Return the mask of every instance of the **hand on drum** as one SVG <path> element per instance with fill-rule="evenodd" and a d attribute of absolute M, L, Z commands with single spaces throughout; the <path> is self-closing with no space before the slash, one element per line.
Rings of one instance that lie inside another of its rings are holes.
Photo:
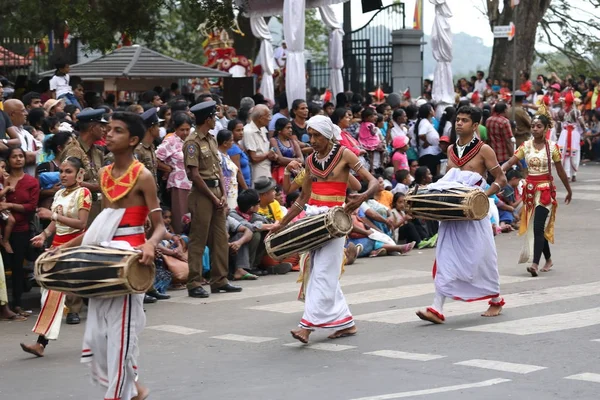
<path fill-rule="evenodd" d="M 272 226 L 267 235 L 267 237 L 276 233 L 283 229 L 286 226 L 280 224 L 279 221 L 276 221 Z"/>
<path fill-rule="evenodd" d="M 135 247 L 140 250 L 141 250 L 140 259 L 140 263 L 144 265 L 150 265 L 154 262 L 155 256 L 155 248 L 154 244 L 150 242 L 147 242 L 142 245 Z"/>
<path fill-rule="evenodd" d="M 345 212 L 348 214 L 352 214 L 355 210 L 359 208 L 362 203 L 366 200 L 364 194 L 351 194 L 347 197 L 350 199 L 346 203 L 344 207 Z"/>

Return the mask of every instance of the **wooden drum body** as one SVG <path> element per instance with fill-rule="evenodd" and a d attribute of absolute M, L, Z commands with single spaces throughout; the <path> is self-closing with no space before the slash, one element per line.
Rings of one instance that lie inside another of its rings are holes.
<path fill-rule="evenodd" d="M 489 207 L 489 201 L 484 192 L 478 189 L 470 189 L 456 188 L 441 191 L 437 190 L 428 190 L 414 194 L 407 195 L 405 199 L 406 203 L 406 212 L 415 217 L 427 220 L 436 220 L 440 221 L 457 220 L 480 220 L 484 218 L 488 215 Z"/>
<path fill-rule="evenodd" d="M 269 256 L 277 260 L 282 260 L 292 255 L 313 250 L 322 246 L 329 240 L 346 236 L 352 229 L 352 220 L 350 216 L 346 214 L 342 207 L 334 207 L 326 213 L 304 218 L 288 226 L 279 232 L 266 238 L 265 243 L 266 250 Z"/>
<path fill-rule="evenodd" d="M 144 293 L 151 288 L 154 282 L 155 266 L 146 266 L 139 263 L 140 252 L 93 246 L 80 246 L 66 249 L 56 254 L 48 252 L 41 255 L 35 262 L 35 277 L 39 284 L 46 289 L 58 291 L 82 297 L 113 297 L 129 294 Z"/>

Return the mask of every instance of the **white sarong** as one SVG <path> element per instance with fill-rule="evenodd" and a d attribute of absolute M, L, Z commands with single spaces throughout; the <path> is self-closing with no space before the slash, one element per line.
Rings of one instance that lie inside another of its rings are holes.
<path fill-rule="evenodd" d="M 456 300 L 471 301 L 496 298 L 499 294 L 499 276 L 497 262 L 497 253 L 489 216 L 479 221 L 441 221 L 439 227 L 436 254 L 436 262 L 435 285 L 436 293 Z M 469 171 L 464 171 L 454 168 L 437 182 L 429 185 L 428 189 L 443 190 L 451 188 L 462 187 L 474 188 L 483 179 L 479 174 Z"/>
<path fill-rule="evenodd" d="M 568 178 L 576 175 L 579 167 L 581 155 L 580 144 L 581 136 L 582 132 L 579 124 L 564 124 L 563 129 L 557 143 L 560 149 L 562 158 L 562 163 L 566 174 Z M 573 129 L 571 135 L 571 145 L 570 143 L 571 152 L 567 151 L 569 146 L 567 142 L 568 134 L 567 126 L 572 125 Z"/>
<path fill-rule="evenodd" d="M 318 328 L 340 330 L 354 326 L 354 321 L 342 291 L 339 279 L 344 261 L 344 251 L 345 237 L 330 240 L 322 247 L 310 252 L 310 274 L 307 283 L 305 280 L 305 308 L 299 327 L 312 330 Z M 306 215 L 310 216 L 320 214 L 328 211 L 329 207 L 321 207 L 307 206 Z"/>
<path fill-rule="evenodd" d="M 137 378 L 138 336 L 144 328 L 146 319 L 143 309 L 143 302 L 144 294 L 132 294 L 109 298 L 90 298 L 82 351 L 81 362 L 91 362 L 91 372 L 93 381 L 107 388 L 105 399 L 116 400 L 128 400 L 137 395 L 135 384 Z M 85 234 L 82 245 L 101 245 L 123 248 L 126 242 L 118 241 L 110 242 L 125 212 L 125 209 L 104 209 L 93 222 Z"/>

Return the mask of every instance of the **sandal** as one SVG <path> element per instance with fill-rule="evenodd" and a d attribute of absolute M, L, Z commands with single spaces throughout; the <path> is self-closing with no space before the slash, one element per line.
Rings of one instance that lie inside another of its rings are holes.
<path fill-rule="evenodd" d="M 21 307 L 15 307 L 14 310 L 15 313 L 24 317 L 28 317 L 32 315 L 32 311 L 28 310 L 25 310 Z"/>
<path fill-rule="evenodd" d="M 246 274 L 239 278 L 235 278 L 235 276 L 233 280 L 235 281 L 252 280 L 257 280 L 258 278 L 258 276 L 250 273 L 246 273 Z"/>
<path fill-rule="evenodd" d="M 19 314 L 15 314 L 11 317 L 6 318 L 4 317 L 0 318 L 0 321 L 7 321 L 20 322 L 27 321 L 27 318 Z"/>
<path fill-rule="evenodd" d="M 373 257 L 383 256 L 387 255 L 387 250 L 384 248 L 379 248 L 381 249 L 374 250 L 370 253 L 369 257 L 375 258 Z"/>

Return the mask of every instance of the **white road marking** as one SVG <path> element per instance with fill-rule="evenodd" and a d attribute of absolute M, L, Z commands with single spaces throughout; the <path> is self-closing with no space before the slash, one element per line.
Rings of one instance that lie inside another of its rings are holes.
<path fill-rule="evenodd" d="M 210 338 L 215 339 L 234 341 L 244 342 L 251 343 L 260 343 L 277 340 L 277 338 L 267 337 L 246 336 L 242 335 L 230 334 L 225 334 L 227 335 L 214 336 Z"/>
<path fill-rule="evenodd" d="M 506 302 L 506 307 L 511 309 L 521 307 L 589 296 L 600 295 L 600 282 L 592 282 L 586 284 L 555 287 L 510 294 L 503 296 Z M 395 324 L 399 324 L 418 321 L 418 317 L 415 316 L 416 308 L 404 308 L 406 309 L 393 310 L 357 315 L 353 316 L 355 320 L 359 320 Z M 472 314 L 484 312 L 485 306 L 484 302 L 474 302 L 470 303 L 462 302 L 455 302 L 446 305 L 444 309 L 444 316 L 448 317 Z"/>
<path fill-rule="evenodd" d="M 226 301 L 234 301 L 295 292 L 299 291 L 300 285 L 295 282 L 289 282 L 277 284 L 260 286 L 245 286 L 242 292 L 238 293 L 213 295 L 208 298 L 192 298 L 187 295 L 187 291 L 173 292 L 171 299 L 165 300 L 160 300 L 164 303 L 175 303 L 196 305 L 197 304 L 207 304 Z M 374 283 L 390 281 L 397 279 L 419 278 L 428 276 L 430 277 L 431 273 L 426 271 L 404 270 L 399 270 L 381 273 L 369 274 L 344 275 L 340 281 L 343 287 L 347 287 L 353 285 Z"/>
<path fill-rule="evenodd" d="M 348 304 L 353 305 L 392 300 L 421 296 L 434 293 L 434 285 L 430 282 L 423 284 L 408 285 L 386 288 L 369 290 L 345 294 L 346 300 Z M 289 314 L 303 311 L 305 305 L 301 302 L 295 301 L 289 301 L 250 307 L 246 309 L 262 311 L 268 311 Z M 501 279 L 502 284 L 518 283 L 520 282 L 531 281 L 531 277 L 525 277 L 503 276 Z"/>
<path fill-rule="evenodd" d="M 337 352 L 356 348 L 356 346 L 342 345 L 338 344 L 320 343 L 305 344 L 298 342 L 294 342 L 292 343 L 285 344 L 282 346 L 293 347 L 298 347 L 311 349 L 316 350 L 322 350 L 326 351 Z"/>
<path fill-rule="evenodd" d="M 509 382 L 512 380 L 508 379 L 498 378 L 480 382 L 435 388 L 414 391 L 404 392 L 358 398 L 352 399 L 353 400 L 388 400 L 412 397 L 441 393 L 457 391 L 468 389 L 487 387 L 503 383 Z"/>
<path fill-rule="evenodd" d="M 154 326 L 150 326 L 145 328 L 148 329 L 167 332 L 179 334 L 184 335 L 189 335 L 201 333 L 206 332 L 205 330 L 200 330 L 181 326 L 173 325 L 158 325 Z"/>
<path fill-rule="evenodd" d="M 379 356 L 389 358 L 408 360 L 417 361 L 429 361 L 444 358 L 447 356 L 431 354 L 412 353 L 399 351 L 389 350 L 377 350 L 379 351 L 368 352 L 363 354 L 370 355 Z"/>
<path fill-rule="evenodd" d="M 592 373 L 580 373 L 582 374 L 578 374 L 570 376 L 563 378 L 566 379 L 584 381 L 598 383 L 600 383 L 600 374 Z"/>
<path fill-rule="evenodd" d="M 457 329 L 464 331 L 502 333 L 516 335 L 529 335 L 545 333 L 586 327 L 600 324 L 600 308 L 592 308 L 594 309 L 581 310 L 573 312 L 548 315 L 489 324 Z"/>
<path fill-rule="evenodd" d="M 455 363 L 454 365 L 458 365 L 488 369 L 506 372 L 510 372 L 520 374 L 526 374 L 537 371 L 542 370 L 547 368 L 533 365 L 512 363 L 499 361 L 478 359 L 472 359 L 474 360 L 469 360 Z"/>
<path fill-rule="evenodd" d="M 590 341 L 595 342 L 600 342 L 600 339 L 593 339 Z"/>

